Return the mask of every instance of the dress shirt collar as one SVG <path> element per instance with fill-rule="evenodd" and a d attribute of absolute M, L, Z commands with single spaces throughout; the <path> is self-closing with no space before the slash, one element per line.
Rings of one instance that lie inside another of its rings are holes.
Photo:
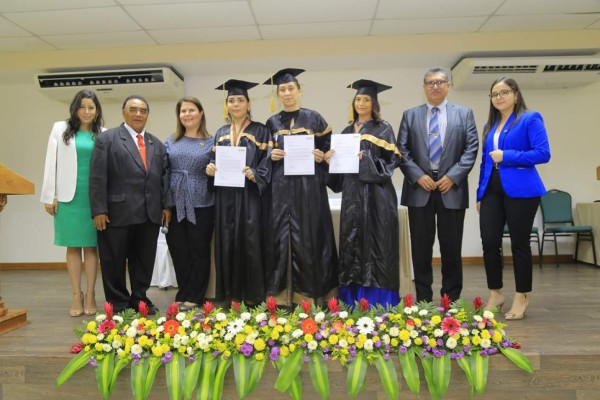
<path fill-rule="evenodd" d="M 134 140 L 134 141 L 137 145 L 137 137 L 138 133 L 126 123 L 123 123 L 124 126 L 130 134 Z M 142 136 L 145 140 L 145 128 L 141 133 Z"/>

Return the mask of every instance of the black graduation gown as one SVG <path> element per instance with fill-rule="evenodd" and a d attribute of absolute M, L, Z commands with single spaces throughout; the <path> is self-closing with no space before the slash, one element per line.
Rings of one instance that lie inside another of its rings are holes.
<path fill-rule="evenodd" d="M 250 167 L 256 179 L 256 183 L 246 179 L 244 188 L 222 187 L 215 186 L 215 254 L 216 276 L 216 300 L 233 299 L 257 303 L 265 299 L 265 280 L 261 230 L 262 226 L 261 193 L 268 187 L 270 176 L 267 158 L 270 134 L 266 127 L 261 123 L 251 122 L 240 135 L 238 147 L 246 147 L 246 165 Z M 231 146 L 230 125 L 225 125 L 215 133 L 215 146 Z M 211 163 L 215 161 L 215 151 L 211 155 Z"/>
<path fill-rule="evenodd" d="M 331 214 L 326 187 L 329 166 L 324 162 L 315 164 L 315 176 L 284 176 L 285 157 L 280 161 L 271 161 L 272 168 L 271 189 L 271 205 L 267 223 L 269 227 L 270 247 L 267 252 L 269 256 L 268 265 L 268 280 L 267 295 L 278 294 L 286 288 L 287 278 L 288 258 L 291 251 L 292 290 L 305 296 L 316 299 L 324 296 L 337 286 L 337 255 Z M 284 149 L 284 135 L 315 135 L 315 147 L 326 153 L 330 148 L 331 129 L 321 115 L 314 111 L 301 108 L 292 128 L 283 125 L 280 119 L 281 113 L 272 116 L 266 124 L 272 135 L 273 149 Z"/>
<path fill-rule="evenodd" d="M 330 184 L 335 192 L 342 191 L 342 200 L 340 220 L 340 231 L 339 276 L 340 286 L 356 284 L 366 287 L 381 288 L 399 290 L 399 228 L 397 206 L 397 194 L 392 182 L 392 175 L 399 159 L 400 154 L 397 148 L 394 132 L 390 125 L 384 121 L 379 124 L 369 120 L 360 130 L 361 137 L 360 149 L 365 153 L 360 161 L 358 174 L 330 174 Z M 342 134 L 354 133 L 354 126 L 350 125 L 343 130 Z"/>

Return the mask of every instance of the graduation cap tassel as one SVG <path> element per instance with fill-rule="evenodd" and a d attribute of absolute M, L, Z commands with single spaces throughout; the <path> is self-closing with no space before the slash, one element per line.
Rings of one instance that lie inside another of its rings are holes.
<path fill-rule="evenodd" d="M 354 121 L 354 109 L 353 105 L 354 101 L 354 95 L 353 95 L 350 102 L 349 109 L 348 119 L 349 123 L 353 123 Z M 352 84 L 350 86 L 351 89 L 353 89 Z"/>
<path fill-rule="evenodd" d="M 224 103 L 223 104 L 223 119 L 225 119 L 226 120 L 228 116 L 227 97 L 227 93 L 225 89 L 225 84 L 223 84 Z"/>
<path fill-rule="evenodd" d="M 271 77 L 271 92 L 270 105 L 270 109 L 271 113 L 274 113 L 276 110 L 276 108 L 273 84 L 273 77 Z"/>

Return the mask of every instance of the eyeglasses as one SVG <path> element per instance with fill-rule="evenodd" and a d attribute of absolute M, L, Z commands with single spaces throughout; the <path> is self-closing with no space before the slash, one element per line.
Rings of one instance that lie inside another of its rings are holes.
<path fill-rule="evenodd" d="M 500 92 L 492 92 L 489 96 L 492 100 L 500 98 L 506 98 L 509 94 L 513 92 L 513 90 L 505 89 L 503 90 L 498 91 Z"/>
<path fill-rule="evenodd" d="M 447 83 L 448 85 L 448 81 L 443 81 L 440 80 L 436 81 L 427 81 L 423 84 L 429 88 L 433 88 L 436 86 L 441 87 L 439 88 L 446 86 Z"/>

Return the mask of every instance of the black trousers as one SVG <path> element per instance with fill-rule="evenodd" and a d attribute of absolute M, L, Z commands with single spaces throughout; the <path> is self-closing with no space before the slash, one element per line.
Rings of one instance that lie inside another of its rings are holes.
<path fill-rule="evenodd" d="M 139 301 L 144 300 L 148 305 L 153 305 L 145 294 L 151 282 L 157 247 L 157 240 L 160 226 L 148 220 L 145 223 L 115 227 L 108 225 L 106 230 L 98 232 L 98 247 L 101 266 L 103 284 L 106 301 L 112 303 L 116 311 L 129 307 L 137 310 Z M 126 271 L 128 271 L 131 288 L 131 295 L 128 291 L 126 281 Z"/>
<path fill-rule="evenodd" d="M 501 289 L 503 285 L 503 266 L 501 252 L 503 228 L 507 225 L 510 233 L 512 256 L 516 287 L 516 291 L 520 293 L 529 293 L 532 289 L 532 255 L 530 243 L 530 234 L 540 201 L 540 197 L 526 198 L 514 198 L 506 195 L 502 186 L 499 171 L 494 169 L 485 193 L 480 205 L 480 228 L 488 289 Z"/>
<path fill-rule="evenodd" d="M 205 294 L 209 283 L 211 259 L 211 242 L 214 230 L 215 206 L 195 208 L 196 225 L 194 225 L 185 218 L 178 222 L 176 217 L 177 213 L 175 209 L 169 227 L 169 231 L 166 235 L 166 239 L 174 266 L 178 287 L 175 301 L 188 302 L 199 304 L 203 303 Z"/>
<path fill-rule="evenodd" d="M 448 209 L 444 207 L 440 192 L 436 190 L 431 193 L 429 200 L 425 207 L 408 207 L 414 272 L 417 301 L 432 301 L 433 293 L 432 287 L 433 281 L 432 257 L 437 225 L 438 238 L 442 262 L 442 284 L 440 295 L 446 294 L 453 300 L 459 299 L 462 290 L 463 280 L 461 255 L 465 213 L 465 209 Z"/>

